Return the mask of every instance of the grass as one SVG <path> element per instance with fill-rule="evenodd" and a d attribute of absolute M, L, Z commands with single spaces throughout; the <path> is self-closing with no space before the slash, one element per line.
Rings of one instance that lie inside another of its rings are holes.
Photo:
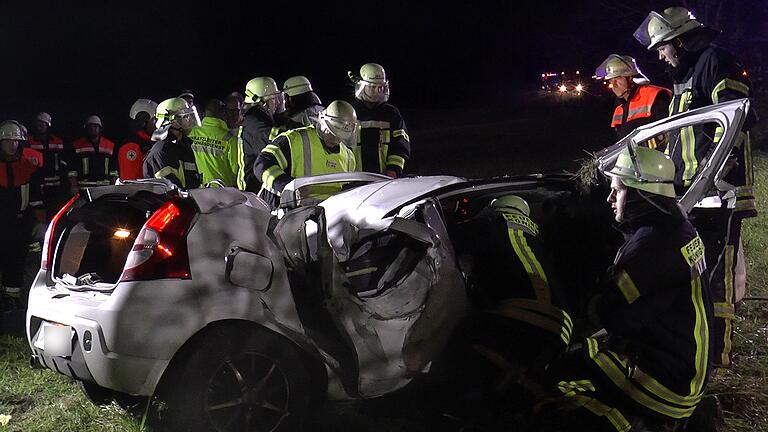
<path fill-rule="evenodd" d="M 90 403 L 69 379 L 48 370 L 33 370 L 28 367 L 28 347 L 23 339 L 9 336 L 0 336 L 0 432 L 137 432 L 145 430 L 140 421 L 128 414 L 116 405 L 97 407 Z M 766 301 L 750 300 L 741 305 L 735 325 L 734 348 L 734 364 L 732 368 L 719 374 L 710 385 L 709 393 L 718 395 L 722 402 L 726 421 L 725 432 L 768 432 L 768 310 Z M 746 221 L 742 232 L 748 266 L 747 297 L 768 297 L 768 153 L 755 153 L 756 192 L 761 215 Z M 403 425 L 396 419 L 363 427 L 374 427 L 376 431 L 401 430 Z M 10 416 L 10 420 L 4 425 L 3 416 Z M 349 419 L 354 419 L 358 413 L 350 413 Z"/>

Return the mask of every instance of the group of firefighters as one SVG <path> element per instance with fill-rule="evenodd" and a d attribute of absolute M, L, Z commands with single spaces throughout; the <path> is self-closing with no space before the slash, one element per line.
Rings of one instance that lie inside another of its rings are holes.
<path fill-rule="evenodd" d="M 729 366 L 735 307 L 734 277 L 739 258 L 741 220 L 756 215 L 749 134 L 756 115 L 751 113 L 730 156 L 725 181 L 736 188 L 736 208 L 729 208 L 725 199 L 718 208 L 695 209 L 689 217 L 682 212 L 675 199 L 687 190 L 703 161 L 722 137 L 721 128 L 700 124 L 682 128 L 676 140 L 660 135 L 636 148 L 623 150 L 608 175 L 611 190 L 608 200 L 625 241 L 601 284 L 601 294 L 588 302 L 588 319 L 595 328 L 604 328 L 608 336 L 576 340 L 563 284 L 556 279 L 528 203 L 517 195 L 501 196 L 453 235 L 457 251 L 473 257 L 474 314 L 457 330 L 470 348 L 463 351 L 463 361 L 482 365 L 485 381 L 474 376 L 471 387 L 485 386 L 486 395 L 497 395 L 514 384 L 525 391 L 537 405 L 567 408 L 574 430 L 646 430 L 665 425 L 685 424 L 702 400 L 713 370 Z M 247 82 L 244 97 L 236 93 L 208 103 L 201 124 L 190 91 L 159 103 L 139 98 L 129 112 L 137 127 L 133 136 L 119 147 L 101 135 L 102 121 L 94 115 L 85 121 L 85 135 L 68 146 L 49 131 L 52 117 L 44 112 L 37 116 L 30 135 L 18 121 L 0 123 L 0 206 L 4 297 L 17 298 L 21 294 L 23 259 L 31 227 L 55 211 L 73 188 L 140 178 L 164 178 L 187 190 L 213 182 L 255 192 L 275 207 L 286 184 L 296 177 L 360 170 L 400 177 L 410 154 L 409 137 L 400 112 L 388 102 L 390 86 L 382 66 L 370 62 L 349 76 L 356 86 L 352 103 L 337 99 L 324 107 L 306 77 L 298 76 L 286 80 L 281 90 L 271 77 L 257 77 Z M 630 56 L 611 54 L 596 70 L 597 77 L 609 81 L 618 101 L 610 124 L 621 139 L 640 125 L 696 108 L 750 96 L 750 83 L 730 54 L 712 44 L 718 32 L 701 24 L 686 8 L 672 7 L 660 13 L 651 12 L 633 36 L 670 66 L 674 79 L 673 90 L 651 85 Z M 461 398 L 459 410 L 474 406 Z"/>
<path fill-rule="evenodd" d="M 757 118 L 752 108 L 725 165 L 723 180 L 735 189 L 735 207 L 724 191 L 712 199 L 720 204 L 694 210 L 687 216 L 677 204 L 723 135 L 723 129 L 713 124 L 697 124 L 649 139 L 636 147 L 625 147 L 604 174 L 611 180 L 608 200 L 624 242 L 598 288 L 599 294 L 588 301 L 585 329 L 605 330 L 588 337 L 575 338 L 574 322 L 569 313 L 567 290 L 557 279 L 528 203 L 517 195 L 499 197 L 455 234 L 454 244 L 458 254 L 466 253 L 475 259 L 472 284 L 476 311 L 460 327 L 454 340 L 460 348 L 451 351 L 458 364 L 449 376 L 458 377 L 465 370 L 479 371 L 466 382 L 455 378 L 451 385 L 468 389 L 454 408 L 458 418 L 481 416 L 514 390 L 527 396 L 500 405 L 501 413 L 533 401 L 532 411 L 546 412 L 532 430 L 589 430 L 623 431 L 668 430 L 715 430 L 719 403 L 715 397 L 704 395 L 708 381 L 717 370 L 730 366 L 735 305 L 736 268 L 744 255 L 739 253 L 741 221 L 756 215 L 749 130 Z M 651 85 L 631 56 L 612 54 L 596 69 L 596 77 L 609 82 L 617 100 L 611 123 L 620 140 L 638 127 L 672 115 L 726 101 L 750 97 L 750 82 L 730 53 L 712 44 L 719 32 L 703 25 L 683 6 L 650 13 L 633 36 L 668 65 L 674 81 L 673 90 Z M 552 412 L 567 412 L 562 416 L 551 416 Z"/>

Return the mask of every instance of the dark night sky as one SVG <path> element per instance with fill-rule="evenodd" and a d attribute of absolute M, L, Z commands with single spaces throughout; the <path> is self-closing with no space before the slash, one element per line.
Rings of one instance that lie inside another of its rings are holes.
<path fill-rule="evenodd" d="M 326 102 L 348 93 L 346 73 L 371 60 L 385 65 L 392 82 L 392 102 L 401 107 L 421 109 L 466 106 L 497 105 L 519 88 L 533 86 L 539 73 L 546 69 L 581 68 L 590 72 L 610 52 L 630 53 L 654 75 L 661 71 L 653 55 L 645 53 L 630 35 L 652 5 L 661 8 L 669 2 L 633 1 L 625 8 L 605 7 L 611 2 L 549 2 L 489 1 L 460 4 L 406 1 L 366 1 L 344 5 L 318 1 L 312 9 L 287 2 L 208 2 L 200 7 L 197 2 L 121 3 L 98 1 L 40 1 L 4 6 L 4 23 L 0 28 L 3 102 L 0 115 L 26 121 L 39 110 L 49 110 L 58 124 L 80 123 L 90 113 L 100 113 L 108 126 L 125 121 L 131 102 L 141 96 L 159 101 L 176 95 L 184 87 L 193 89 L 201 106 L 209 97 L 220 97 L 232 90 L 242 91 L 246 80 L 259 75 L 271 75 L 280 83 L 293 74 L 307 75 Z M 759 0 L 738 0 L 734 3 L 762 4 L 759 12 L 767 18 L 765 3 Z"/>

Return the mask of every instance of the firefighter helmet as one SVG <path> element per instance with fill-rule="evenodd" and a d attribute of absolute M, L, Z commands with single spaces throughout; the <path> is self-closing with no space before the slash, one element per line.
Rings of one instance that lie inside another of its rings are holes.
<path fill-rule="evenodd" d="M 627 55 L 622 56 L 617 54 L 610 54 L 595 71 L 595 75 L 598 79 L 609 80 L 620 76 L 629 77 L 634 77 L 633 82 L 640 84 L 646 84 L 651 81 L 641 72 L 634 58 Z"/>
<path fill-rule="evenodd" d="M 619 154 L 615 164 L 611 169 L 604 173 L 611 177 L 617 177 L 625 186 L 636 189 L 672 198 L 676 196 L 673 184 L 675 173 L 674 164 L 670 158 L 659 151 L 644 147 L 634 147 L 628 144 Z"/>
<path fill-rule="evenodd" d="M 93 124 L 97 125 L 101 128 L 103 128 L 103 125 L 101 120 L 99 116 L 95 115 L 92 115 L 88 117 L 84 123 L 84 127 L 86 127 L 91 124 Z"/>
<path fill-rule="evenodd" d="M 245 93 L 245 103 L 257 103 L 263 100 L 271 97 L 275 97 L 281 94 L 274 79 L 270 77 L 257 77 L 252 79 L 246 84 Z"/>
<path fill-rule="evenodd" d="M 386 73 L 384 69 L 381 65 L 374 63 L 366 63 L 360 68 L 359 75 L 355 75 L 350 71 L 348 74 L 350 78 L 355 84 L 355 97 L 360 100 L 373 103 L 382 103 L 388 101 L 390 94 L 389 82 L 386 77 Z"/>
<path fill-rule="evenodd" d="M 27 137 L 26 128 L 18 122 L 14 120 L 7 120 L 0 123 L 0 140 L 7 140 L 26 141 Z"/>
<path fill-rule="evenodd" d="M 283 90 L 289 97 L 293 97 L 308 92 L 313 91 L 310 81 L 306 77 L 302 76 L 295 76 L 287 79 L 283 86 Z"/>
<path fill-rule="evenodd" d="M 187 101 L 181 98 L 171 98 L 165 100 L 158 105 L 155 113 L 156 121 L 156 125 L 158 129 L 169 126 L 176 122 L 181 129 L 187 132 L 196 126 L 200 126 L 200 120 L 196 109 L 194 105 L 190 105 Z"/>
<path fill-rule="evenodd" d="M 356 136 L 357 132 L 357 116 L 355 110 L 348 102 L 341 100 L 335 100 L 329 104 L 329 106 L 320 112 L 318 118 L 318 124 L 319 130 L 323 133 L 329 133 L 339 139 L 346 143 L 351 143 Z"/>
<path fill-rule="evenodd" d="M 679 36 L 692 30 L 703 26 L 688 9 L 681 7 L 671 7 L 666 9 L 661 14 L 652 10 L 643 22 L 634 33 L 634 37 L 649 50 L 654 50 L 664 43 L 670 41 Z"/>
<path fill-rule="evenodd" d="M 530 216 L 530 208 L 528 203 L 522 198 L 516 195 L 505 195 L 491 201 L 491 206 L 493 209 L 497 209 L 501 211 L 510 210 L 516 211 L 521 214 L 526 216 Z"/>
<path fill-rule="evenodd" d="M 138 114 L 142 112 L 146 112 L 150 118 L 154 116 L 157 109 L 158 104 L 150 99 L 137 99 L 133 104 L 130 110 L 129 115 L 130 118 L 135 120 Z"/>

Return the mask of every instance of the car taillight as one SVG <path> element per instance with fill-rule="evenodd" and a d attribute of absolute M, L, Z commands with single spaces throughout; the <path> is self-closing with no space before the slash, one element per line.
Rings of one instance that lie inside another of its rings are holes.
<path fill-rule="evenodd" d="M 61 217 L 70 210 L 70 209 L 79 198 L 80 194 L 75 194 L 63 207 L 62 206 L 52 219 L 48 227 L 44 237 L 43 253 L 41 259 L 41 269 L 48 271 L 51 270 L 55 245 L 54 242 L 54 237 L 57 224 Z"/>
<path fill-rule="evenodd" d="M 153 213 L 141 229 L 128 256 L 120 281 L 129 281 L 159 279 L 164 278 L 190 278 L 190 272 L 186 236 L 196 212 L 192 204 L 182 201 L 171 201 L 166 203 Z"/>

